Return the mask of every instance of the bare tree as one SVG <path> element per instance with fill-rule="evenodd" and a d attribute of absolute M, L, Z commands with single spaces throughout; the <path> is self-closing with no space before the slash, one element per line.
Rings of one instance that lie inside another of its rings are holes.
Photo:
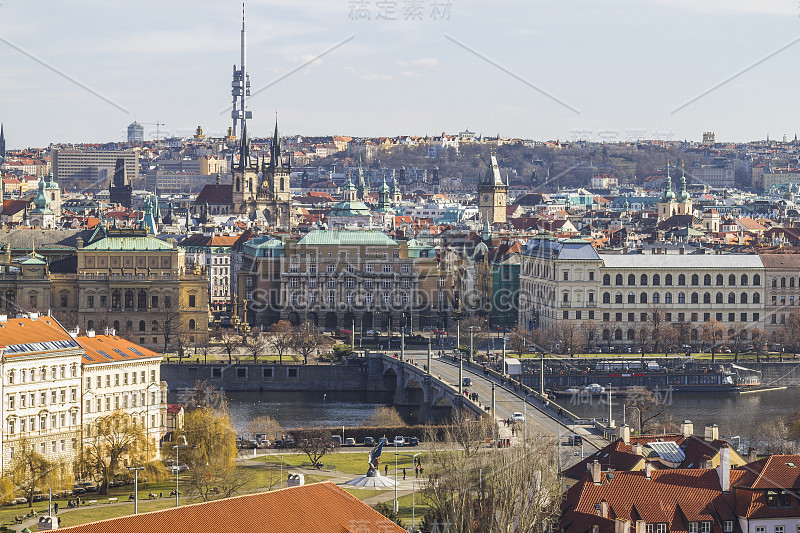
<path fill-rule="evenodd" d="M 247 425 L 248 433 L 251 435 L 262 434 L 272 439 L 276 439 L 278 435 L 282 434 L 283 430 L 280 424 L 273 418 L 269 416 L 260 416 L 250 420 Z"/>
<path fill-rule="evenodd" d="M 521 326 L 515 326 L 509 334 L 508 348 L 512 353 L 516 353 L 521 358 L 528 348 L 528 344 L 530 339 L 530 335 L 528 330 Z"/>
<path fill-rule="evenodd" d="M 642 358 L 644 358 L 651 346 L 653 341 L 650 329 L 647 325 L 643 325 L 636 330 L 635 339 L 636 350 L 640 353 Z"/>
<path fill-rule="evenodd" d="M 560 352 L 569 354 L 572 358 L 578 349 L 579 351 L 581 344 L 580 333 L 574 322 L 570 321 L 566 321 L 559 324 L 556 328 L 556 334 L 557 342 L 560 346 Z"/>
<path fill-rule="evenodd" d="M 724 325 L 716 320 L 716 319 L 712 318 L 704 324 L 702 333 L 703 341 L 706 345 L 710 347 L 712 357 L 711 359 L 712 365 L 715 361 L 715 356 L 716 350 L 718 350 L 724 338 L 725 332 Z"/>
<path fill-rule="evenodd" d="M 225 331 L 219 336 L 223 349 L 227 355 L 229 365 L 233 364 L 233 355 L 242 345 L 242 340 L 240 336 L 233 331 Z"/>
<path fill-rule="evenodd" d="M 661 391 L 657 394 L 643 387 L 633 387 L 628 389 L 625 399 L 625 406 L 640 424 L 640 430 L 641 434 L 650 434 L 657 431 L 658 428 L 666 428 L 675 429 L 675 422 L 670 413 L 671 395 L 668 391 Z"/>
<path fill-rule="evenodd" d="M 664 313 L 660 305 L 656 304 L 650 305 L 650 312 L 648 317 L 648 321 L 652 343 L 652 348 L 653 352 L 657 353 L 661 351 L 662 341 L 665 326 Z"/>
<path fill-rule="evenodd" d="M 791 312 L 787 318 L 785 323 L 782 328 L 784 333 L 784 346 L 796 354 L 800 346 L 800 311 L 796 310 Z"/>
<path fill-rule="evenodd" d="M 320 427 L 309 428 L 293 431 L 296 445 L 301 451 L 307 455 L 312 465 L 316 465 L 327 453 L 331 452 L 334 448 L 330 430 Z"/>
<path fill-rule="evenodd" d="M 586 353 L 593 353 L 595 350 L 598 330 L 596 322 L 590 318 L 589 320 L 583 321 L 580 326 L 580 330 Z"/>
<path fill-rule="evenodd" d="M 269 345 L 269 341 L 266 335 L 262 334 L 258 328 L 254 328 L 248 336 L 242 338 L 244 347 L 253 358 L 254 363 L 258 363 L 259 358 L 266 354 Z"/>
<path fill-rule="evenodd" d="M 756 353 L 757 362 L 760 362 L 761 355 L 765 352 L 766 346 L 766 334 L 764 330 L 755 326 L 751 331 L 751 337 L 753 341 L 754 350 Z"/>
<path fill-rule="evenodd" d="M 292 333 L 293 329 L 290 322 L 282 320 L 270 326 L 270 345 L 279 357 L 279 361 L 282 365 L 282 357 L 288 353 L 292 346 L 292 342 L 293 338 Z"/>
<path fill-rule="evenodd" d="M 737 323 L 728 331 L 728 339 L 734 351 L 734 361 L 738 362 L 739 355 L 743 350 L 748 339 L 748 330 L 745 323 Z"/>
<path fill-rule="evenodd" d="M 400 427 L 405 424 L 402 418 L 394 407 L 384 406 L 378 406 L 368 420 L 364 421 L 364 425 L 370 427 Z"/>
<path fill-rule="evenodd" d="M 517 446 L 504 450 L 484 448 L 487 429 L 484 422 L 474 420 L 470 414 L 453 420 L 452 428 L 445 431 L 445 438 L 441 441 L 431 440 L 426 471 L 428 479 L 423 492 L 430 507 L 423 520 L 423 530 L 432 530 L 433 524 L 448 523 L 451 531 L 508 531 L 537 533 L 550 530 L 558 520 L 561 497 L 561 487 L 558 477 L 558 460 L 555 440 L 544 437 L 533 438 Z"/>
<path fill-rule="evenodd" d="M 315 354 L 320 347 L 324 345 L 326 337 L 319 332 L 318 328 L 308 321 L 302 325 L 296 328 L 291 333 L 290 342 L 290 346 L 297 354 L 303 358 L 304 364 L 308 364 L 308 359 Z"/>

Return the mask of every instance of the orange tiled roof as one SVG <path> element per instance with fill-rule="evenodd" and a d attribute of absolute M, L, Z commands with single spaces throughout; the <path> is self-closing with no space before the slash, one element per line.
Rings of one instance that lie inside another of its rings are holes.
<path fill-rule="evenodd" d="M 53 341 L 69 341 L 73 340 L 70 334 L 53 318 L 49 316 L 41 316 L 37 318 L 9 318 L 6 322 L 0 323 L 0 345 L 7 346 Z M 26 355 L 51 350 L 47 349 L 35 351 L 24 352 Z M 4 357 L 13 357 L 18 354 L 6 353 Z"/>
<path fill-rule="evenodd" d="M 404 529 L 385 518 L 373 509 L 330 482 L 323 482 L 273 491 L 218 500 L 106 520 L 72 527 L 63 528 L 59 530 L 69 533 L 117 533 L 139 531 L 191 531 L 201 533 L 252 532 L 273 533 L 286 532 L 343 533 L 365 531 L 387 533 L 404 533 Z"/>
<path fill-rule="evenodd" d="M 121 337 L 106 335 L 97 335 L 93 337 L 81 336 L 75 339 L 84 349 L 86 353 L 83 357 L 83 364 L 93 364 L 106 363 L 110 361 L 128 361 L 145 358 L 160 357 L 160 354 L 144 348 Z"/>

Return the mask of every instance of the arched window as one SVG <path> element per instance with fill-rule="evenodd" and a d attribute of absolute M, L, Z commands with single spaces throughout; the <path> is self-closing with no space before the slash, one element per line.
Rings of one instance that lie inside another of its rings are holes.
<path fill-rule="evenodd" d="M 648 297 L 647 293 L 643 292 L 640 295 L 640 303 L 644 304 L 648 303 Z"/>
<path fill-rule="evenodd" d="M 633 274 L 629 274 L 628 279 L 628 285 L 631 286 L 635 286 L 635 275 Z"/>
<path fill-rule="evenodd" d="M 147 307 L 147 294 L 145 290 L 140 290 L 138 291 L 137 302 L 137 306 L 140 310 Z"/>
<path fill-rule="evenodd" d="M 190 319 L 189 322 L 189 328 L 190 330 L 194 330 L 196 325 L 196 323 L 194 319 Z"/>
<path fill-rule="evenodd" d="M 121 304 L 121 291 L 119 290 L 113 290 L 112 293 L 112 308 L 120 308 Z"/>
<path fill-rule="evenodd" d="M 665 277 L 665 285 L 667 286 L 671 286 L 673 283 L 673 279 L 671 274 L 667 274 Z"/>
<path fill-rule="evenodd" d="M 680 274 L 678 277 L 678 284 L 679 286 L 683 286 L 686 285 L 686 278 L 684 274 Z"/>
<path fill-rule="evenodd" d="M 743 274 L 741 277 L 741 279 L 740 284 L 743 286 L 747 286 L 749 282 L 749 279 L 747 274 Z"/>
<path fill-rule="evenodd" d="M 705 276 L 704 274 L 704 286 L 710 286 L 711 284 L 711 276 L 710 274 L 706 274 Z"/>
<path fill-rule="evenodd" d="M 139 332 L 144 332 L 146 331 L 145 327 L 146 329 L 145 320 L 144 322 L 143 320 L 139 322 L 138 329 Z"/>
<path fill-rule="evenodd" d="M 285 180 L 286 179 L 282 178 L 280 180 L 280 190 L 283 191 L 284 189 Z"/>
<path fill-rule="evenodd" d="M 648 285 L 648 278 L 646 274 L 642 274 L 640 277 L 640 285 L 644 286 Z"/>
<path fill-rule="evenodd" d="M 628 329 L 627 332 L 626 336 L 627 340 L 631 341 L 635 340 L 635 331 L 631 328 L 632 329 Z"/>
<path fill-rule="evenodd" d="M 772 279 L 772 287 L 775 288 L 777 287 L 777 279 L 778 278 L 774 277 Z"/>
<path fill-rule="evenodd" d="M 116 319 L 113 323 L 113 329 L 116 331 L 114 332 L 119 332 L 120 330 L 120 322 L 117 320 Z"/>
<path fill-rule="evenodd" d="M 697 274 L 693 274 L 691 278 L 691 285 L 695 286 L 699 285 L 699 277 Z"/>
<path fill-rule="evenodd" d="M 94 329 L 94 325 L 93 320 L 88 320 L 87 323 L 87 330 L 92 330 Z"/>
<path fill-rule="evenodd" d="M 760 275 L 758 274 L 754 274 L 753 279 L 753 285 L 756 286 L 760 286 Z"/>
<path fill-rule="evenodd" d="M 614 334 L 615 340 L 622 340 L 622 330 L 620 329 L 616 329 Z"/>
<path fill-rule="evenodd" d="M 752 301 L 755 305 L 756 304 L 760 303 L 760 294 L 756 292 L 757 293 L 753 293 L 753 296 Z"/>
<path fill-rule="evenodd" d="M 623 278 L 622 274 L 617 274 L 615 278 L 615 283 L 618 287 L 619 286 L 623 284 Z"/>
<path fill-rule="evenodd" d="M 602 333 L 602 339 L 608 341 L 606 340 L 610 340 L 610 330 L 608 329 L 604 329 Z"/>
<path fill-rule="evenodd" d="M 153 322 L 152 320 L 151 330 L 154 332 L 158 331 L 158 326 L 159 328 L 158 322 L 154 320 Z"/>
<path fill-rule="evenodd" d="M 736 277 L 734 274 L 730 274 L 728 280 L 728 285 L 731 286 L 735 286 L 736 282 Z"/>
<path fill-rule="evenodd" d="M 605 304 L 609 304 L 611 303 L 611 299 L 610 294 L 611 293 L 605 292 L 602 297 L 602 302 Z"/>
<path fill-rule="evenodd" d="M 685 298 L 685 293 L 681 292 L 679 292 L 678 295 L 678 303 L 680 304 L 684 304 L 686 303 Z"/>
<path fill-rule="evenodd" d="M 621 292 L 617 292 L 615 295 L 615 303 L 617 303 L 619 304 L 623 303 L 623 297 Z"/>
<path fill-rule="evenodd" d="M 61 294 L 60 297 L 60 305 L 63 309 L 63 307 L 68 307 L 68 295 L 66 294 Z"/>
<path fill-rule="evenodd" d="M 735 304 L 735 293 L 729 293 L 728 296 L 728 303 L 731 304 Z"/>
<path fill-rule="evenodd" d="M 253 181 L 251 177 L 248 181 L 248 188 L 249 192 L 253 193 Z"/>
<path fill-rule="evenodd" d="M 784 277 L 781 278 L 781 284 L 780 282 L 781 288 L 785 288 L 786 286 L 786 278 Z"/>
<path fill-rule="evenodd" d="M 603 277 L 603 285 L 607 286 L 611 284 L 610 280 L 610 276 L 609 274 L 605 274 Z"/>
<path fill-rule="evenodd" d="M 631 304 L 635 303 L 635 295 L 633 292 L 629 292 L 627 300 L 629 304 Z"/>
<path fill-rule="evenodd" d="M 15 298 L 14 293 L 12 290 L 8 290 L 7 292 L 6 290 L 5 300 L 5 304 L 7 308 L 13 307 L 15 304 Z"/>
<path fill-rule="evenodd" d="M 654 274 L 653 276 L 653 280 L 652 284 L 655 286 L 661 285 L 660 284 L 660 275 L 658 274 Z"/>
<path fill-rule="evenodd" d="M 742 292 L 740 296 L 740 303 L 745 304 L 749 303 L 748 302 L 748 295 L 746 292 Z"/>
<path fill-rule="evenodd" d="M 691 303 L 694 304 L 698 304 L 699 302 L 699 297 L 698 293 L 694 292 L 691 295 Z"/>
<path fill-rule="evenodd" d="M 703 297 L 704 304 L 710 304 L 711 302 L 711 297 L 710 293 L 706 292 Z"/>
<path fill-rule="evenodd" d="M 795 278 L 791 277 L 793 278 L 790 278 L 789 285 L 792 288 L 796 287 L 795 286 Z"/>
<path fill-rule="evenodd" d="M 716 293 L 716 298 L 715 300 L 717 304 L 721 304 L 724 303 L 724 297 L 722 293 L 721 292 L 717 292 L 719 293 Z"/>
<path fill-rule="evenodd" d="M 722 274 L 718 274 L 716 277 L 716 285 L 718 286 L 722 286 L 724 283 L 724 279 Z"/>
<path fill-rule="evenodd" d="M 664 303 L 667 304 L 672 304 L 672 296 L 671 292 L 667 292 L 664 296 Z"/>
<path fill-rule="evenodd" d="M 131 320 L 128 320 L 126 323 L 126 331 L 130 332 L 132 330 L 133 326 L 133 324 Z"/>
<path fill-rule="evenodd" d="M 236 180 L 236 192 L 240 192 L 241 190 L 241 181 L 239 177 L 237 177 Z"/>
<path fill-rule="evenodd" d="M 698 339 L 698 330 L 696 329 L 692 329 L 691 332 L 690 337 L 693 342 L 696 342 Z"/>
<path fill-rule="evenodd" d="M 657 292 L 652 295 L 652 301 L 655 305 L 656 304 L 660 303 L 660 296 Z"/>
<path fill-rule="evenodd" d="M 129 290 L 131 289 L 125 291 L 125 308 L 133 308 L 134 304 L 134 295 L 133 290 Z"/>

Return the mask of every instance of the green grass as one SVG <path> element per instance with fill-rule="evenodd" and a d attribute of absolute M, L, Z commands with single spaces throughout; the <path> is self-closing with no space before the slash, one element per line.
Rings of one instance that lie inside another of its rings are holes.
<path fill-rule="evenodd" d="M 366 474 L 368 467 L 367 461 L 369 448 L 364 448 L 364 453 L 328 453 L 321 459 L 322 465 L 335 467 L 337 473 L 361 475 Z M 303 463 L 310 463 L 308 457 L 304 454 L 283 455 L 283 467 L 302 467 Z M 412 457 L 406 455 L 398 455 L 397 460 L 398 475 L 402 475 L 402 468 L 411 469 L 406 473 L 410 476 L 413 471 L 413 464 Z M 388 465 L 388 471 L 393 474 L 395 467 L 394 451 L 384 450 L 381 460 L 381 467 Z M 258 461 L 263 461 L 270 464 L 279 465 L 281 461 L 280 455 L 270 454 L 254 459 Z M 407 452 L 398 451 L 398 454 L 404 454 Z M 410 451 L 407 455 L 414 455 Z"/>
<path fill-rule="evenodd" d="M 402 521 L 404 526 L 411 526 L 412 510 L 412 494 L 409 494 L 398 498 L 398 505 L 399 507 L 398 516 Z M 425 512 L 427 511 L 428 507 L 425 503 L 418 486 L 414 499 L 415 501 L 415 526 L 418 526 Z M 392 502 L 391 501 L 387 503 L 391 506 Z"/>

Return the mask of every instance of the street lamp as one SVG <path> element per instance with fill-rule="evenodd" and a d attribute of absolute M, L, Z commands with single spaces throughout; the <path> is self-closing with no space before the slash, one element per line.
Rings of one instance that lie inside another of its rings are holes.
<path fill-rule="evenodd" d="M 415 493 L 416 471 L 416 458 L 423 452 L 419 452 L 413 455 L 407 454 L 399 454 L 408 457 L 412 457 L 412 463 L 415 467 L 415 471 L 414 476 L 412 479 L 412 519 L 411 530 L 415 531 L 414 527 L 415 523 Z M 396 505 L 395 513 L 399 512 Z M 395 452 L 396 460 L 398 454 Z"/>
<path fill-rule="evenodd" d="M 395 465 L 394 478 L 395 484 L 394 489 L 394 502 L 393 507 L 395 515 L 399 512 L 397 492 L 397 472 L 398 468 L 397 459 L 398 454 L 397 451 L 397 439 L 396 436 L 394 440 L 395 454 Z"/>
<path fill-rule="evenodd" d="M 176 462 L 175 466 L 176 478 L 175 505 L 176 509 L 179 505 L 179 474 L 180 470 L 179 455 L 179 449 L 184 448 L 197 448 L 197 445 L 188 445 L 187 441 L 185 436 L 181 436 L 183 440 L 184 444 L 179 444 L 172 447 L 176 452 Z"/>
<path fill-rule="evenodd" d="M 138 472 L 146 469 L 143 467 L 126 467 L 130 471 L 134 471 L 134 514 L 138 514 Z"/>

